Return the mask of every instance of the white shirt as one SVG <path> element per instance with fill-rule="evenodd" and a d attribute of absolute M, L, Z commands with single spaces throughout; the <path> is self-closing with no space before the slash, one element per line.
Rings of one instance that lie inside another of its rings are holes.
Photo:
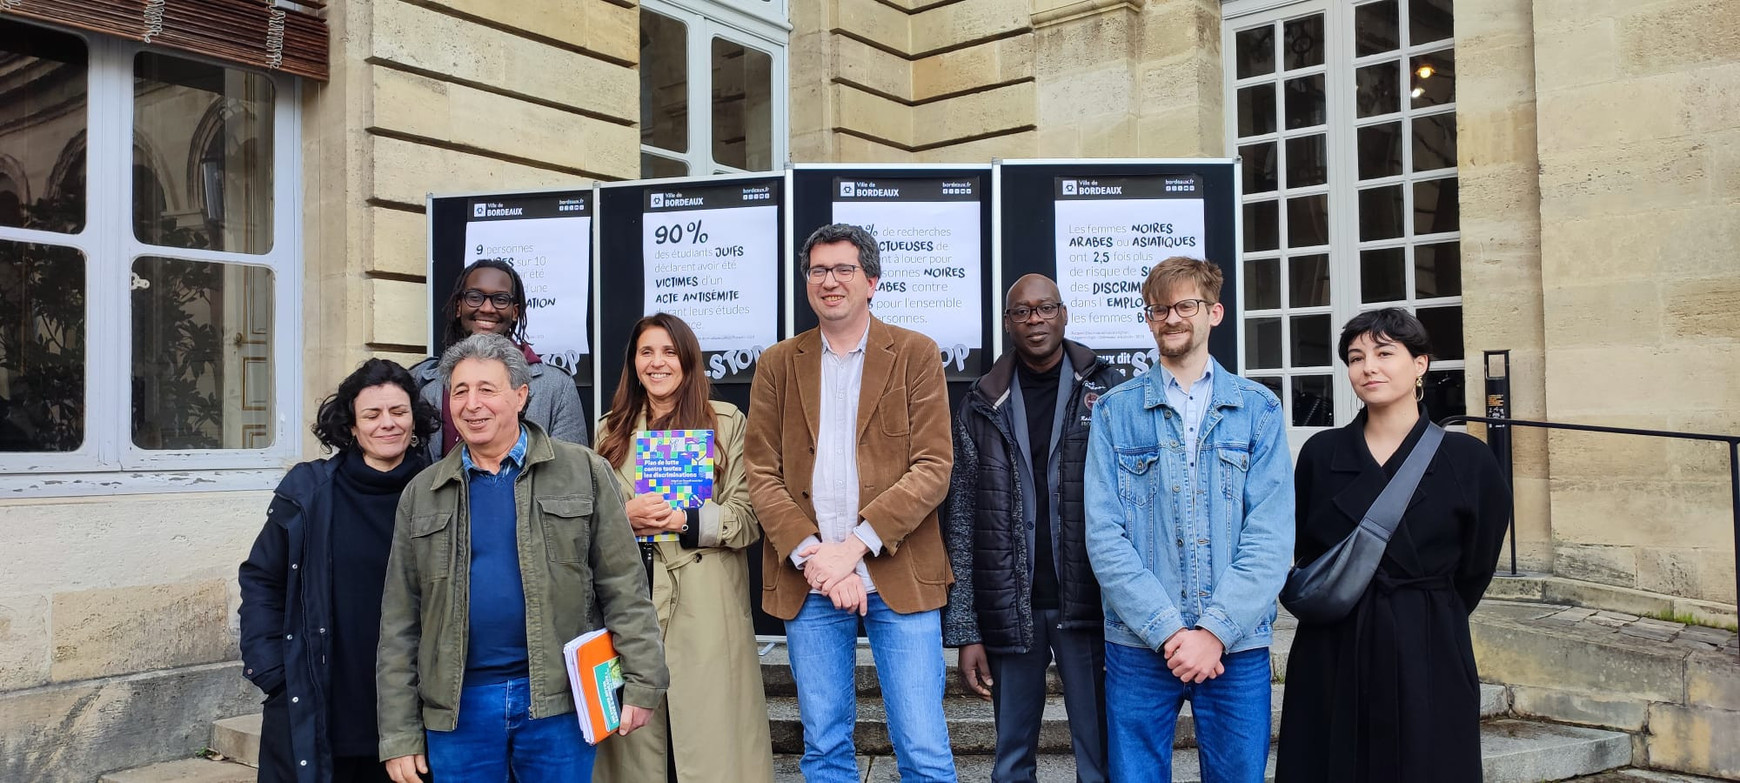
<path fill-rule="evenodd" d="M 853 349 L 842 356 L 831 350 L 826 336 L 822 335 L 821 380 L 821 398 L 819 407 L 816 460 L 812 477 L 811 494 L 820 536 L 807 537 L 791 555 L 792 562 L 801 568 L 807 559 L 796 554 L 813 544 L 842 542 L 854 534 L 868 547 L 870 556 L 880 554 L 882 543 L 872 527 L 859 516 L 859 475 L 856 462 L 857 419 L 868 334 L 868 325 Z M 875 591 L 875 586 L 861 560 L 854 568 L 868 593 Z"/>

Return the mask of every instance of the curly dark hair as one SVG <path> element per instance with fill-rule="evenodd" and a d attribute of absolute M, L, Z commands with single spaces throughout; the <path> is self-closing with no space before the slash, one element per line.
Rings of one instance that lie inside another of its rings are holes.
<path fill-rule="evenodd" d="M 511 262 L 504 258 L 488 258 L 478 260 L 465 267 L 455 281 L 453 289 L 442 311 L 446 324 L 443 331 L 443 350 L 470 336 L 459 319 L 459 305 L 470 276 L 479 269 L 495 269 L 506 273 L 511 281 L 511 294 L 518 314 L 507 338 L 518 344 L 526 344 L 528 302 L 523 280 Z"/>
<path fill-rule="evenodd" d="M 379 358 L 371 358 L 364 362 L 338 385 L 337 390 L 321 402 L 311 430 L 327 451 L 341 451 L 355 445 L 356 440 L 351 430 L 356 422 L 354 404 L 363 389 L 381 385 L 395 385 L 403 389 L 411 401 L 413 422 L 411 434 L 426 440 L 440 429 L 440 416 L 438 411 L 420 397 L 417 385 L 408 370 L 395 362 Z"/>

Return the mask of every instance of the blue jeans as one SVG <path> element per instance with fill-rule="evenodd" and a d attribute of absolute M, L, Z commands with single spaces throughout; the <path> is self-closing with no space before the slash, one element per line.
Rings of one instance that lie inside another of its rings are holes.
<path fill-rule="evenodd" d="M 942 704 L 946 676 L 941 643 L 940 613 L 935 610 L 903 615 L 888 608 L 879 595 L 871 593 L 864 622 L 874 659 L 902 782 L 953 783 L 956 777 Z M 806 750 L 799 764 L 806 783 L 859 783 L 853 738 L 856 710 L 855 684 L 857 613 L 838 610 L 827 597 L 811 594 L 795 618 L 786 622 L 788 650 L 797 690 Z"/>
<path fill-rule="evenodd" d="M 429 765 L 443 783 L 507 783 L 510 779 L 519 783 L 590 783 L 596 749 L 584 741 L 576 715 L 570 712 L 539 719 L 529 718 L 529 683 L 525 677 L 494 684 L 463 687 L 455 731 L 426 731 Z"/>
<path fill-rule="evenodd" d="M 1187 684 L 1172 675 L 1163 656 L 1152 650 L 1108 643 L 1105 656 L 1110 772 L 1113 781 L 1172 780 L 1173 743 L 1177 718 L 1184 700 L 1191 701 L 1203 783 L 1263 783 L 1270 739 L 1271 689 L 1269 649 L 1260 648 L 1222 656 L 1223 674 L 1198 684 Z"/>

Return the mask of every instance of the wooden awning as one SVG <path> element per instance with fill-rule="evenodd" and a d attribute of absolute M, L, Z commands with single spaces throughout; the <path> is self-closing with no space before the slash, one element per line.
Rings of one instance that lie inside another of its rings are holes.
<path fill-rule="evenodd" d="M 284 72 L 321 81 L 328 79 L 328 30 L 323 15 L 326 3 L 319 0 L 0 0 L 0 16 L 11 16 L 115 36 L 246 66 Z"/>

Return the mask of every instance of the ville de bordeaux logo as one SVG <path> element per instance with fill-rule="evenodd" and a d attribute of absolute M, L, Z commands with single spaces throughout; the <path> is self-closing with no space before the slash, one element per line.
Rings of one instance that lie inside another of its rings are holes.
<path fill-rule="evenodd" d="M 850 198 L 854 196 L 855 192 L 855 182 L 846 181 L 840 183 L 839 187 L 840 191 L 839 193 L 840 197 Z"/>
<path fill-rule="evenodd" d="M 488 204 L 480 202 L 473 205 L 473 214 L 474 218 L 481 218 L 486 216 Z"/>
<path fill-rule="evenodd" d="M 1077 180 L 1064 180 L 1062 183 L 1062 195 L 1077 195 Z"/>
<path fill-rule="evenodd" d="M 664 205 L 665 194 L 657 192 L 650 194 L 650 208 L 662 208 Z"/>

